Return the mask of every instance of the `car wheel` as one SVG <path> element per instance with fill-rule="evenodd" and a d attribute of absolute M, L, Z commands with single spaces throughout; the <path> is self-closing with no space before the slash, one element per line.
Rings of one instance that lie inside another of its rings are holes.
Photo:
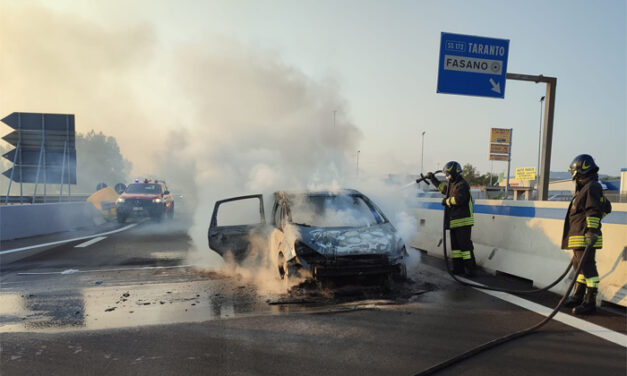
<path fill-rule="evenodd" d="M 279 252 L 277 259 L 277 265 L 280 278 L 280 279 L 284 280 L 288 279 L 286 277 L 286 269 L 285 260 L 282 252 Z"/>
<path fill-rule="evenodd" d="M 118 213 L 117 214 L 117 219 L 118 223 L 125 223 L 126 221 L 126 216 L 122 214 Z"/>

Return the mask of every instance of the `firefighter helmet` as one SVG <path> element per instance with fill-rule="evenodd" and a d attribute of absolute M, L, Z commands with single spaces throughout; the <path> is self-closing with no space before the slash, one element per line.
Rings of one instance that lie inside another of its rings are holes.
<path fill-rule="evenodd" d="M 448 176 L 450 175 L 452 179 L 456 179 L 462 172 L 462 168 L 458 162 L 454 161 L 449 161 L 451 162 L 446 163 L 444 167 L 444 173 Z"/>
<path fill-rule="evenodd" d="M 571 163 L 569 169 L 573 180 L 579 177 L 584 177 L 594 173 L 598 172 L 599 169 L 591 155 L 586 154 L 582 154 L 575 157 Z"/>

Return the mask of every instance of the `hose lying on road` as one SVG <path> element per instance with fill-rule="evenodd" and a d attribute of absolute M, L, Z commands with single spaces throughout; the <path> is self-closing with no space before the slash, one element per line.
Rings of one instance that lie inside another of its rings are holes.
<path fill-rule="evenodd" d="M 538 323 L 530 327 L 499 338 L 483 344 L 420 372 L 414 376 L 423 376 L 435 374 L 435 373 L 462 361 L 489 349 L 532 333 L 546 324 L 556 315 L 566 299 L 569 295 L 577 279 L 573 278 L 564 294 L 557 305 L 547 317 Z M 554 282 L 545 288 L 533 290 L 515 290 L 503 289 L 481 285 L 466 282 L 459 279 L 451 272 L 448 261 L 446 242 L 446 208 L 444 213 L 443 236 L 443 245 L 447 271 L 455 280 L 465 285 L 477 288 L 497 291 L 519 293 L 525 293 L 525 294 L 543 291 L 547 290 L 562 280 L 569 270 L 572 265 L 572 259 L 564 273 Z M 579 275 L 583 263 L 580 262 L 574 274 Z M 582 259 L 583 261 L 591 247 L 586 247 Z"/>

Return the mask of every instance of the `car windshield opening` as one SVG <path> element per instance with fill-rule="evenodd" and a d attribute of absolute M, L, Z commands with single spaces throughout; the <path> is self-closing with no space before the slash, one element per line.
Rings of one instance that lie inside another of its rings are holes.
<path fill-rule="evenodd" d="M 160 194 L 161 192 L 161 186 L 158 184 L 131 184 L 126 188 L 126 193 L 141 193 L 156 194 Z"/>
<path fill-rule="evenodd" d="M 383 217 L 376 209 L 361 197 L 356 195 L 305 195 L 301 196 L 297 196 L 290 200 L 290 210 L 291 222 L 295 224 L 316 227 L 364 227 L 379 224 L 384 222 Z"/>

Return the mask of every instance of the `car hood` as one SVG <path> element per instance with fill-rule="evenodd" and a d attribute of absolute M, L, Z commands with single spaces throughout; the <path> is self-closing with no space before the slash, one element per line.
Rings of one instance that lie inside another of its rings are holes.
<path fill-rule="evenodd" d="M 403 243 L 396 230 L 391 223 L 384 223 L 378 225 L 354 228 L 315 228 L 300 226 L 300 235 L 301 241 L 311 248 L 324 255 L 333 255 L 338 256 L 378 254 L 395 254 L 400 253 Z"/>
<path fill-rule="evenodd" d="M 129 194 L 125 193 L 120 196 L 120 197 L 126 200 L 141 199 L 153 199 L 160 198 L 160 194 Z"/>

